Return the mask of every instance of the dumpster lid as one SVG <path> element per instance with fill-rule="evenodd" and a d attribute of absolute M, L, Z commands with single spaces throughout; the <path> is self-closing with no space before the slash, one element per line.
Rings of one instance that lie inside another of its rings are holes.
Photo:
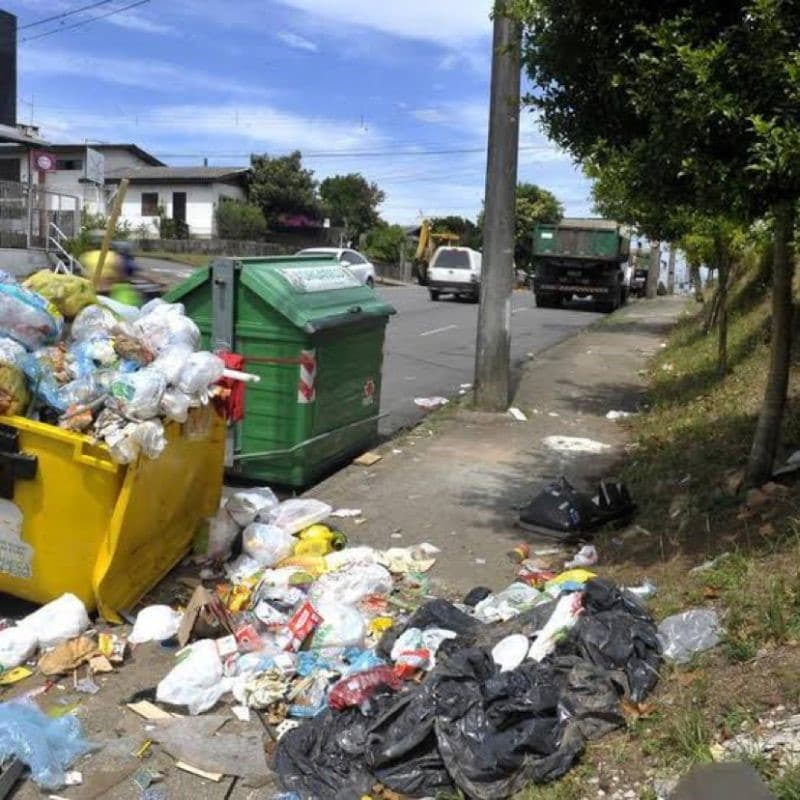
<path fill-rule="evenodd" d="M 295 326 L 309 333 L 329 328 L 352 324 L 366 318 L 387 317 L 396 313 L 394 307 L 384 301 L 372 290 L 363 284 L 344 266 L 332 259 L 316 256 L 287 256 L 232 259 L 216 259 L 215 263 L 222 261 L 231 262 L 240 273 L 240 281 L 287 318 Z M 173 301 L 211 279 L 213 265 L 197 272 L 169 294 Z"/>

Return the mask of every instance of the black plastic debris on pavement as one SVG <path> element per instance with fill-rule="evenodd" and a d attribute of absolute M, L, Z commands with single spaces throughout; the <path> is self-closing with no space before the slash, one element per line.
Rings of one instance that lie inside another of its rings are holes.
<path fill-rule="evenodd" d="M 459 790 L 474 800 L 503 800 L 528 785 L 554 781 L 570 771 L 588 742 L 624 725 L 620 701 L 625 693 L 637 702 L 643 700 L 657 683 L 660 654 L 655 623 L 637 601 L 606 580 L 594 579 L 586 584 L 584 611 L 575 626 L 541 664 L 530 660 L 513 670 L 502 673 L 492 660 L 491 647 L 510 633 L 523 633 L 532 639 L 548 620 L 556 603 L 544 603 L 507 622 L 489 625 L 479 622 L 444 600 L 434 600 L 419 608 L 404 627 L 444 627 L 457 632 L 457 638 L 445 643 L 437 654 L 437 664 L 421 684 L 410 684 L 396 694 L 386 691 L 373 696 L 365 709 L 327 710 L 284 736 L 278 746 L 273 764 L 286 791 L 296 793 L 304 800 L 346 800 L 368 794 L 376 782 L 409 797 L 435 796 L 438 792 Z M 402 629 L 386 632 L 377 652 L 387 653 Z"/>

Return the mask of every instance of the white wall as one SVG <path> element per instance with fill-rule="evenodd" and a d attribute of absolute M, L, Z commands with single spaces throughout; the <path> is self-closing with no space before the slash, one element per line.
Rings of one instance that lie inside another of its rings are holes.
<path fill-rule="evenodd" d="M 142 193 L 159 193 L 158 205 L 162 207 L 167 217 L 173 217 L 173 192 L 185 192 L 187 196 L 186 209 L 186 219 L 191 237 L 210 238 L 215 234 L 215 209 L 221 197 L 244 199 L 246 194 L 240 187 L 223 184 L 134 184 L 129 185 L 123 205 L 121 217 L 129 222 L 135 232 L 144 224 L 147 228 L 147 237 L 158 237 L 158 217 L 142 216 Z"/>

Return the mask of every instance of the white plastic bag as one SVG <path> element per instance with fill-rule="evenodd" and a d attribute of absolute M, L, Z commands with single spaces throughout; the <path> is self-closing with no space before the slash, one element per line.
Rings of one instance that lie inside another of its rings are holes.
<path fill-rule="evenodd" d="M 515 582 L 497 594 L 490 595 L 475 606 L 474 617 L 485 623 L 492 623 L 508 620 L 531 608 L 539 602 L 546 599 L 541 592 L 532 587 L 520 582 Z"/>
<path fill-rule="evenodd" d="M 165 418 L 182 424 L 188 420 L 189 412 L 191 405 L 191 400 L 186 394 L 175 388 L 167 388 L 162 396 L 159 408 L 160 412 Z"/>
<path fill-rule="evenodd" d="M 183 615 L 166 605 L 152 605 L 141 610 L 138 614 L 129 639 L 132 644 L 139 644 L 152 641 L 161 642 L 173 638 L 177 633 Z"/>
<path fill-rule="evenodd" d="M 322 616 L 323 620 L 315 632 L 312 642 L 312 649 L 337 648 L 346 648 L 350 647 L 363 648 L 367 630 L 366 621 L 361 613 L 352 606 L 334 602 L 329 602 L 315 607 L 318 613 Z"/>
<path fill-rule="evenodd" d="M 42 648 L 49 648 L 59 643 L 76 637 L 88 628 L 90 623 L 86 608 L 80 599 L 71 593 L 67 593 L 43 606 L 19 622 L 17 627 L 20 627 L 37 637 Z"/>
<path fill-rule="evenodd" d="M 177 344 L 165 348 L 161 354 L 150 364 L 150 368 L 159 372 L 163 375 L 169 385 L 176 385 L 180 377 L 182 371 L 193 352 L 191 347 L 185 344 Z"/>
<path fill-rule="evenodd" d="M 677 663 L 687 663 L 695 654 L 715 647 L 721 640 L 723 633 L 716 610 L 711 609 L 695 608 L 665 618 L 658 626 L 658 639 L 661 644 L 664 658 Z"/>
<path fill-rule="evenodd" d="M 74 342 L 82 342 L 97 338 L 104 339 L 111 339 L 111 333 L 118 321 L 112 311 L 100 305 L 93 304 L 86 307 L 80 311 L 73 321 L 70 334 Z"/>
<path fill-rule="evenodd" d="M 428 671 L 434 668 L 436 663 L 436 654 L 443 642 L 457 637 L 456 633 L 447 629 L 433 628 L 423 631 L 417 628 L 408 628 L 398 637 L 393 646 L 390 656 L 391 660 L 397 664 L 414 666 Z M 422 653 L 427 653 L 425 657 L 421 658 Z"/>
<path fill-rule="evenodd" d="M 223 360 L 211 353 L 204 351 L 193 353 L 187 358 L 175 386 L 188 395 L 202 395 L 206 393 L 209 387 L 222 378 L 225 367 Z"/>
<path fill-rule="evenodd" d="M 0 633 L 0 672 L 16 667 L 28 660 L 36 651 L 38 647 L 38 638 L 34 632 L 27 628 L 18 626 L 4 629 Z"/>
<path fill-rule="evenodd" d="M 279 504 L 278 498 L 268 486 L 237 491 L 228 498 L 225 507 L 229 514 L 240 526 L 244 527 L 254 522 L 259 514 L 266 514 Z"/>
<path fill-rule="evenodd" d="M 255 522 L 248 525 L 243 534 L 243 552 L 252 558 L 264 567 L 273 567 L 284 559 L 290 557 L 297 542 L 293 536 L 277 526 Z"/>
<path fill-rule="evenodd" d="M 216 704 L 228 688 L 223 678 L 223 665 L 219 656 L 215 640 L 205 639 L 196 642 L 188 648 L 188 653 L 181 652 L 178 656 L 182 659 L 176 665 L 157 686 L 156 699 L 160 702 L 187 707 L 191 715 L 197 715 L 209 709 Z"/>
<path fill-rule="evenodd" d="M 310 526 L 324 521 L 330 514 L 333 509 L 330 505 L 314 499 L 294 498 L 282 502 L 275 508 L 268 512 L 264 520 L 280 527 L 292 535 Z M 258 519 L 262 519 L 261 514 Z"/>
<path fill-rule="evenodd" d="M 264 569 L 256 560 L 245 554 L 240 554 L 237 558 L 227 562 L 224 566 L 225 573 L 233 584 L 240 584 L 256 575 L 258 573 Z"/>
<path fill-rule="evenodd" d="M 162 374 L 149 368 L 145 368 L 136 372 L 120 374 L 112 381 L 109 387 L 109 392 L 120 412 L 125 416 L 140 420 L 145 420 L 155 417 L 159 414 L 160 403 L 166 387 L 166 380 Z"/>
<path fill-rule="evenodd" d="M 25 348 L 14 340 L 7 337 L 0 337 L 0 363 L 14 366 L 18 366 L 18 359 L 26 354 Z"/>
<path fill-rule="evenodd" d="M 193 351 L 197 349 L 200 343 L 200 332 L 194 322 L 183 314 L 183 307 L 164 303 L 156 307 L 147 314 L 142 314 L 133 324 L 134 331 L 147 345 L 153 352 L 160 354 L 175 345 L 186 345 Z"/>
<path fill-rule="evenodd" d="M 206 555 L 211 558 L 219 558 L 226 557 L 229 553 L 234 540 L 239 533 L 240 529 L 224 508 L 220 508 L 215 516 L 208 520 L 208 543 Z"/>
<path fill-rule="evenodd" d="M 156 459 L 162 454 L 167 445 L 162 423 L 156 419 L 134 424 L 134 429 L 131 436 L 138 446 L 141 452 L 149 459 Z"/>
<path fill-rule="evenodd" d="M 336 602 L 347 605 L 355 605 L 369 595 L 387 595 L 391 593 L 393 586 L 392 576 L 385 568 L 377 564 L 369 564 L 361 566 L 355 566 L 351 569 L 334 573 L 326 573 L 319 577 L 312 585 L 309 591 L 309 597 L 315 607 L 329 603 Z"/>
<path fill-rule="evenodd" d="M 535 661 L 540 662 L 555 649 L 559 637 L 575 625 L 582 610 L 582 593 L 572 593 L 561 596 L 551 616 L 543 628 L 538 633 L 528 652 L 528 657 Z"/>

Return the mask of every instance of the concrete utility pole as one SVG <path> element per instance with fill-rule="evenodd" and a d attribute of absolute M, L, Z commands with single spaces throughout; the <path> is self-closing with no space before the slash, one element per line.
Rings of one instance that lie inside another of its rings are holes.
<path fill-rule="evenodd" d="M 674 295 L 675 287 L 675 273 L 676 251 L 674 243 L 670 243 L 670 247 L 668 265 L 668 276 L 667 287 L 669 295 Z"/>
<path fill-rule="evenodd" d="M 657 290 L 660 276 L 661 262 L 661 252 L 660 243 L 656 242 L 651 242 L 650 246 L 649 263 L 646 284 L 645 288 L 646 292 L 646 298 L 651 299 L 657 297 Z"/>
<path fill-rule="evenodd" d="M 504 14 L 507 5 L 504 0 L 495 0 L 493 51 L 483 247 L 483 262 L 476 348 L 475 389 L 475 404 L 479 410 L 495 412 L 504 411 L 508 408 L 510 388 L 510 345 L 511 301 L 514 279 L 514 259 L 521 75 L 521 26 Z"/>

